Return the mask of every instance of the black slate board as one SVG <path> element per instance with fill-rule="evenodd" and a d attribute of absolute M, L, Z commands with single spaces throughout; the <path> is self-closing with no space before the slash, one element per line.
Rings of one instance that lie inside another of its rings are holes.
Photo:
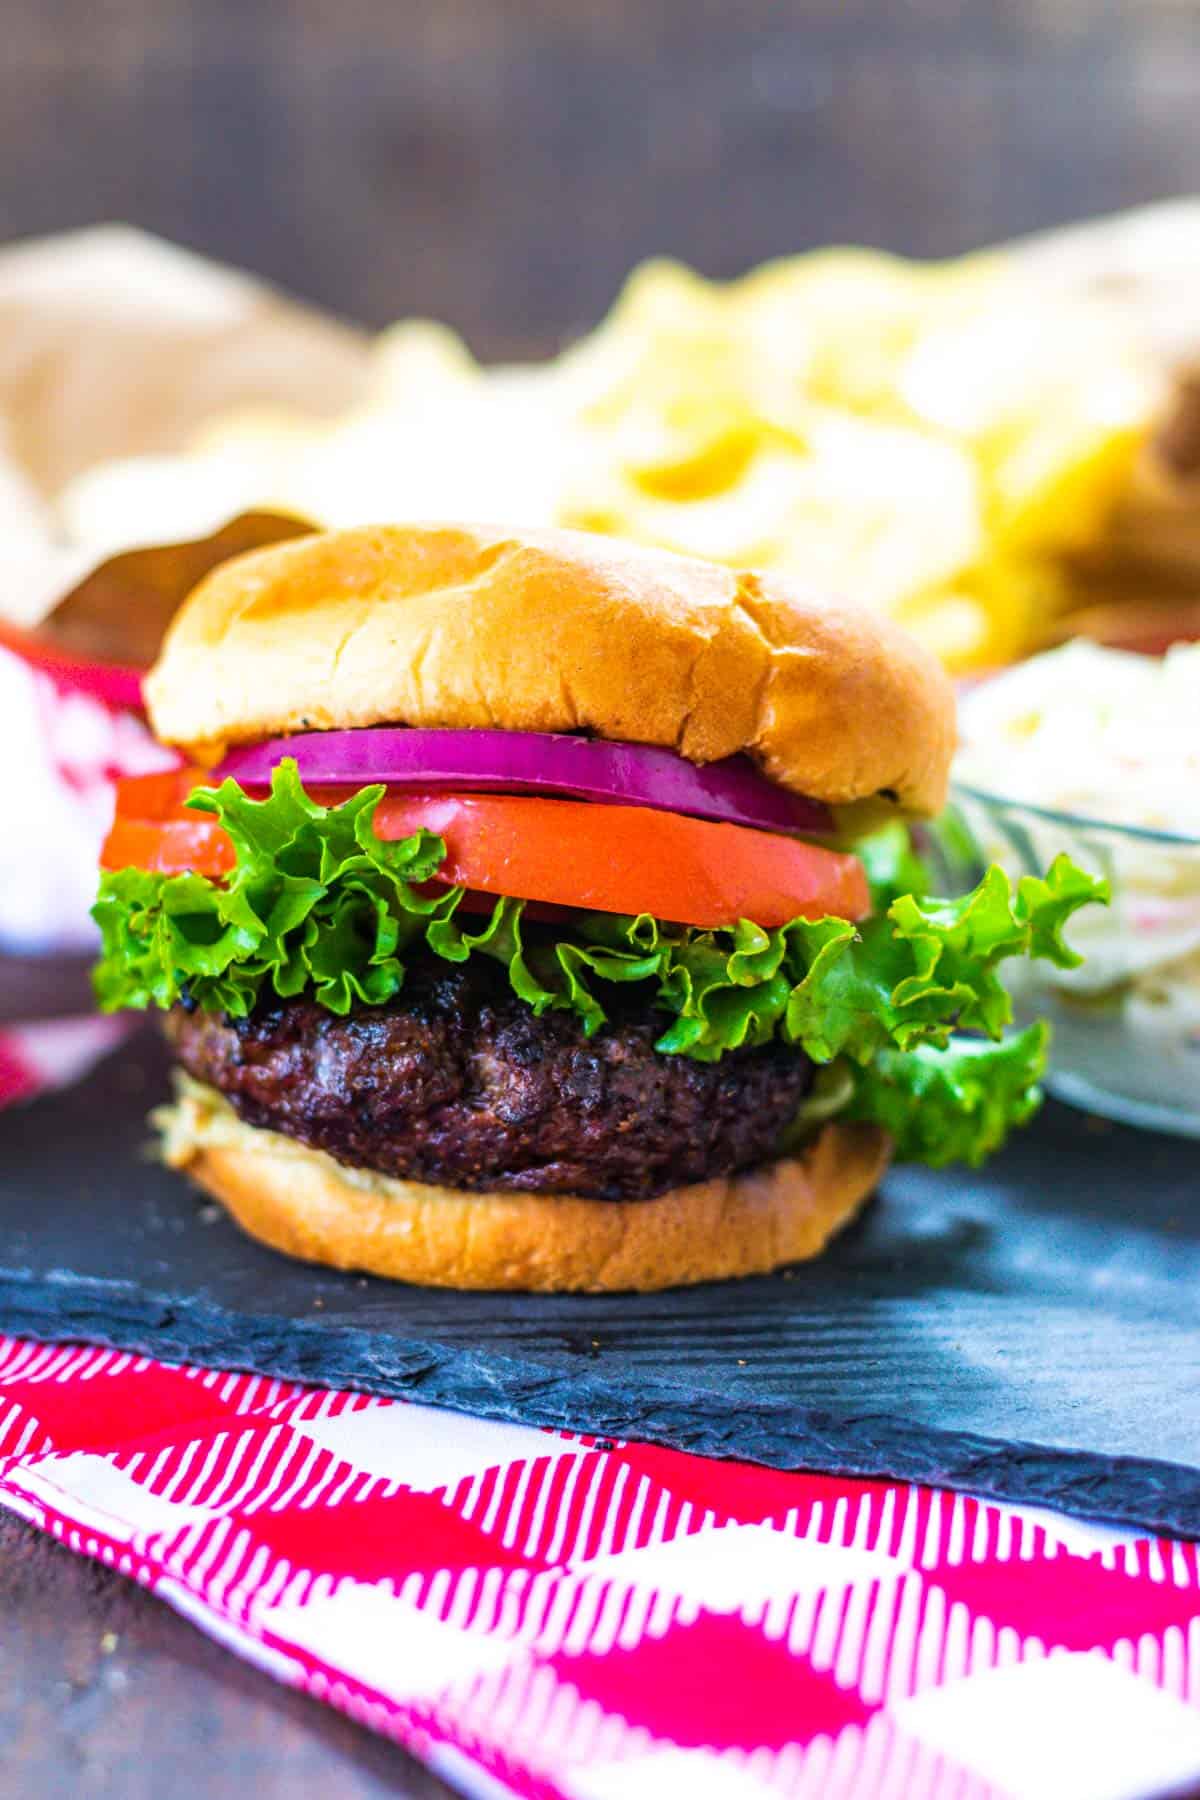
<path fill-rule="evenodd" d="M 769 1464 L 915 1479 L 1158 1529 L 1200 1535 L 1200 1149 L 1194 1144 L 1103 1125 L 1055 1105 L 984 1172 L 893 1171 L 879 1199 L 823 1260 L 780 1276 L 645 1297 L 493 1296 L 426 1291 L 297 1265 L 252 1243 L 177 1177 L 145 1160 L 145 1111 L 165 1090 L 163 1049 L 146 1035 L 73 1090 L 0 1116 L 0 1328 L 47 1339 L 75 1339 L 425 1400 L 498 1418 L 632 1436 Z"/>

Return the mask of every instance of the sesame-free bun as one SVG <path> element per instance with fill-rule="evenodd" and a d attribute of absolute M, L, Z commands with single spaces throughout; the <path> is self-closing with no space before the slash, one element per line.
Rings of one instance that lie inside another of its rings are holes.
<path fill-rule="evenodd" d="M 780 785 L 834 805 L 883 796 L 911 813 L 933 813 L 943 802 L 954 739 L 954 696 L 934 659 L 888 619 L 784 581 L 578 532 L 419 523 L 317 534 L 236 558 L 207 576 L 178 613 L 145 690 L 158 737 L 210 762 L 222 747 L 300 731 L 388 724 L 455 729 L 482 727 L 543 732 L 592 731 L 606 738 L 670 747 L 701 764 L 744 750 Z"/>
<path fill-rule="evenodd" d="M 474 1193 L 354 1171 L 292 1139 L 240 1122 L 217 1092 L 187 1080 L 177 1104 L 158 1115 L 167 1140 L 166 1157 L 224 1205 L 250 1235 L 293 1257 L 426 1285 L 464 1289 L 527 1291 L 647 1291 L 769 1271 L 817 1255 L 835 1232 L 853 1218 L 889 1162 L 889 1139 L 876 1127 L 829 1122 L 803 1151 L 752 1171 L 676 1189 L 648 1201 L 606 1201 L 568 1196 Z"/>

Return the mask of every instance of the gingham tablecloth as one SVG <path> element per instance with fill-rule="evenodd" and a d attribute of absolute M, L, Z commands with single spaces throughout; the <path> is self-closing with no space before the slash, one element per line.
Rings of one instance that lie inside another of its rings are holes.
<path fill-rule="evenodd" d="M 0 1339 L 0 1504 L 148 1587 L 238 1654 L 399 1740 L 469 1794 L 557 1800 L 744 1800 L 773 1795 L 851 1800 L 1124 1799 L 1200 1787 L 1200 1566 L 1195 1548 L 930 1490 L 714 1461 L 652 1447 L 495 1424 L 424 1407 L 88 1349 Z M 136 723 L 0 654 L 0 747 L 24 774 L 0 899 L 0 944 L 79 943 L 113 773 L 152 766 L 158 754 Z M 0 1033 L 0 1105 L 76 1078 L 120 1036 L 120 1023 L 88 1019 L 27 1023 Z"/>
<path fill-rule="evenodd" d="M 3 844 L 0 848 L 0 956 L 84 950 L 95 938 L 87 913 L 95 889 L 97 855 L 111 816 L 113 780 L 119 775 L 140 773 L 169 761 L 138 719 L 126 712 L 114 712 L 87 694 L 73 690 L 68 677 L 51 678 L 0 647 L 0 765 L 12 774 L 5 786 Z M 89 1017 L 0 1023 L 0 1106 L 34 1097 L 37 1093 L 72 1082 L 121 1039 L 127 1028 L 123 1020 Z"/>
<path fill-rule="evenodd" d="M 158 1362 L 112 1351 L 0 1341 L 0 1503 L 148 1587 L 238 1654 L 397 1739 L 470 1794 L 587 1800 L 746 1800 L 768 1796 L 972 1800 L 999 1794 L 1078 1800 L 1161 1793 L 1200 1778 L 1200 1569 L 1195 1548 L 917 1488 L 718 1462 L 654 1447 L 490 1423 L 421 1406 Z"/>

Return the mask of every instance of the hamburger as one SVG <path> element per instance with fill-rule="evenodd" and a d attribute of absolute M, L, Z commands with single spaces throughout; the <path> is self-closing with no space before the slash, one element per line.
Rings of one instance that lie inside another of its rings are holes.
<path fill-rule="evenodd" d="M 957 900 L 929 899 L 905 825 L 942 807 L 954 741 L 953 691 L 931 657 L 886 619 L 777 580 L 578 533 L 434 524 L 317 533 L 223 563 L 184 602 L 144 687 L 151 725 L 184 766 L 120 784 L 95 913 L 103 936 L 96 986 L 103 1007 L 161 1008 L 178 1067 L 177 1100 L 161 1117 L 166 1155 L 258 1238 L 291 1255 L 414 1282 L 491 1290 L 650 1289 L 769 1270 L 816 1254 L 871 1194 L 891 1155 L 976 1162 L 1037 1105 L 1045 1032 L 1006 1033 L 1011 1008 L 996 971 L 1002 957 L 1038 954 L 1069 962 L 1060 927 L 1098 888 L 1064 859 L 1014 893 L 998 868 Z"/>

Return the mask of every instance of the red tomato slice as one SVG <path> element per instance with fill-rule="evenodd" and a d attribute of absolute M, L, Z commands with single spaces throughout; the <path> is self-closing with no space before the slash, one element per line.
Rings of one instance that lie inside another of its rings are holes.
<path fill-rule="evenodd" d="M 746 917 L 770 929 L 796 917 L 863 917 L 870 908 L 865 874 L 857 858 L 770 833 L 644 808 L 511 796 L 388 796 L 377 807 L 373 826 L 382 839 L 400 839 L 423 827 L 444 838 L 448 855 L 438 878 L 479 889 L 579 909 L 626 914 L 649 913 L 659 918 L 702 927 L 726 926 Z"/>
<path fill-rule="evenodd" d="M 769 929 L 796 917 L 864 917 L 870 906 L 865 874 L 857 858 L 775 834 L 646 808 L 520 796 L 386 795 L 374 812 L 374 830 L 385 840 L 399 840 L 424 828 L 444 838 L 448 854 L 438 879 L 489 894 L 506 894 L 546 905 L 623 914 L 648 913 L 665 920 L 714 929 L 746 917 Z M 165 873 L 189 870 L 212 877 L 225 876 L 235 863 L 230 839 L 212 818 L 188 812 L 180 802 L 201 776 L 192 771 L 120 783 L 116 820 L 101 856 L 104 869 L 137 866 Z"/>
<path fill-rule="evenodd" d="M 165 874 L 192 872 L 216 878 L 232 872 L 236 859 L 231 839 L 216 821 L 198 813 L 181 819 L 151 820 L 116 818 L 102 848 L 99 866 L 107 871 L 133 867 Z"/>
<path fill-rule="evenodd" d="M 172 818 L 196 819 L 202 816 L 187 809 L 184 803 L 195 788 L 211 782 L 211 778 L 202 769 L 187 766 L 179 768 L 120 778 L 116 784 L 116 816 L 147 821 Z"/>
<path fill-rule="evenodd" d="M 209 780 L 203 770 L 184 768 L 117 780 L 115 819 L 101 850 L 100 868 L 110 870 L 133 866 L 164 874 L 193 872 L 218 879 L 231 871 L 236 861 L 231 840 L 217 821 L 204 814 L 187 809 L 184 803 L 193 789 Z"/>

